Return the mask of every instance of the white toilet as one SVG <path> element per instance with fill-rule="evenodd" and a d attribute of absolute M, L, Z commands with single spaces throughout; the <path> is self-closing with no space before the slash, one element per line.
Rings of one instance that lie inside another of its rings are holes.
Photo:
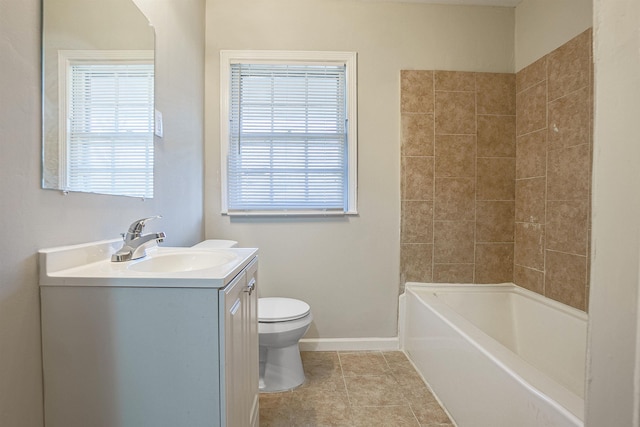
<path fill-rule="evenodd" d="M 303 384 L 305 379 L 298 343 L 308 329 L 313 317 L 308 304 L 300 300 L 285 298 L 269 297 L 271 298 L 258 298 L 259 338 L 260 380 L 259 388 L 261 392 L 273 392 L 290 390 Z"/>

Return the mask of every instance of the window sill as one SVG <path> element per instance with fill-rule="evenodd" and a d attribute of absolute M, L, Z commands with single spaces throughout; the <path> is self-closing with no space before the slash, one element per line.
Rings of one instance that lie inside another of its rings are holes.
<path fill-rule="evenodd" d="M 350 216 L 358 216 L 358 211 L 325 211 L 311 210 L 309 211 L 243 211 L 221 212 L 221 214 L 225 216 L 242 217 L 327 217 Z"/>

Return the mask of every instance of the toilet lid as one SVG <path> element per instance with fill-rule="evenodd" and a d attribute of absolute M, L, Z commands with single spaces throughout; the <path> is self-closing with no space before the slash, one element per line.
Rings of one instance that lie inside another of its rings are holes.
<path fill-rule="evenodd" d="M 301 318 L 307 315 L 310 311 L 310 306 L 304 302 L 296 299 L 275 297 L 271 297 L 267 298 L 258 298 L 258 314 L 259 322 L 279 322 L 293 320 Z"/>

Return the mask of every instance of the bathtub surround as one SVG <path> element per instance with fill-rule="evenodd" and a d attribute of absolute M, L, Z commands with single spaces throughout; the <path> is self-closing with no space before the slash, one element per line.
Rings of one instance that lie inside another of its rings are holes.
<path fill-rule="evenodd" d="M 591 30 L 587 30 L 552 52 L 516 73 L 517 126 L 515 244 L 514 283 L 569 305 L 587 311 L 591 202 L 593 87 L 591 45 Z"/>
<path fill-rule="evenodd" d="M 552 52 L 514 74 L 469 73 L 440 71 L 401 71 L 402 156 L 402 222 L 401 281 L 476 283 L 511 282 L 581 310 L 587 309 L 593 100 L 592 86 L 591 30 L 587 30 Z"/>
<path fill-rule="evenodd" d="M 401 281 L 479 283 L 496 283 L 513 281 L 513 220 L 515 201 L 515 75 L 507 73 L 484 73 L 437 71 L 401 71 L 402 175 Z"/>

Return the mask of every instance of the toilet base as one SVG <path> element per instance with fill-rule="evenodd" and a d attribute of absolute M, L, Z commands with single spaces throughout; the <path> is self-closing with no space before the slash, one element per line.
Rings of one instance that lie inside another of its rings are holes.
<path fill-rule="evenodd" d="M 260 377 L 259 392 L 275 392 L 291 390 L 303 384 L 305 380 L 305 376 L 300 354 L 298 343 L 285 347 L 269 347 L 259 346 L 260 362 Z"/>

